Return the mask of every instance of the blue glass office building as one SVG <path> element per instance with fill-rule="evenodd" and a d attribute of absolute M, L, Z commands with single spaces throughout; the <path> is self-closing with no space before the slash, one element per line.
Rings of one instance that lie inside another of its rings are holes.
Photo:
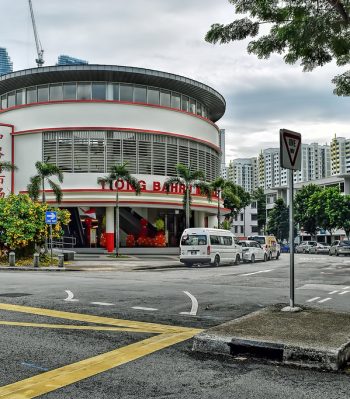
<path fill-rule="evenodd" d="M 12 72 L 13 70 L 13 63 L 12 63 L 7 51 L 6 48 L 4 48 L 0 47 L 0 75 L 4 75 Z"/>
<path fill-rule="evenodd" d="M 60 55 L 58 58 L 57 66 L 76 65 L 84 65 L 88 64 L 88 61 L 80 59 L 66 55 Z"/>

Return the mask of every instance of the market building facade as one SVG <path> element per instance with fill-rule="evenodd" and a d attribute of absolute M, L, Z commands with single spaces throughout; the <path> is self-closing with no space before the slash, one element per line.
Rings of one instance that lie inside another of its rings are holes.
<path fill-rule="evenodd" d="M 108 175 L 112 165 L 127 162 L 128 171 L 141 181 L 142 193 L 138 196 L 122 181 L 117 182 L 120 193 L 121 240 L 123 245 L 136 245 L 141 231 L 146 232 L 152 239 L 156 234 L 155 222 L 160 219 L 164 222 L 164 244 L 176 247 L 183 228 L 183 186 L 172 186 L 169 193 L 165 192 L 164 183 L 169 176 L 176 176 L 176 164 L 182 163 L 194 170 L 202 170 L 208 182 L 214 180 L 220 173 L 219 129 L 215 123 L 221 118 L 225 111 L 225 100 L 218 92 L 202 83 L 180 76 L 163 72 L 133 67 L 94 65 L 44 67 L 14 72 L 0 77 L 0 135 L 1 159 L 13 162 L 19 169 L 14 173 L 0 173 L 0 195 L 25 192 L 31 176 L 35 175 L 35 161 L 48 161 L 60 167 L 64 174 L 62 203 L 57 204 L 52 191 L 46 190 L 47 201 L 53 205 L 70 209 L 72 221 L 66 234 L 75 238 L 78 246 L 105 246 L 110 251 L 114 248 L 115 204 L 115 191 L 97 184 L 97 178 Z M 217 206 L 215 198 L 212 202 L 193 189 L 191 222 L 193 226 L 215 226 Z M 136 240 L 130 244 L 132 235 Z M 148 245 L 155 243 L 150 239 Z"/>

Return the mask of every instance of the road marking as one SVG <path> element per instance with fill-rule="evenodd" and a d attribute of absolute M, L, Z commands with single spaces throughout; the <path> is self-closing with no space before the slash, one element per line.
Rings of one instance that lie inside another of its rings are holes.
<path fill-rule="evenodd" d="M 78 299 L 72 299 L 74 298 L 74 294 L 69 290 L 65 290 L 66 294 L 67 292 L 68 297 L 65 299 L 64 299 L 65 301 L 74 302 L 78 301 Z"/>
<path fill-rule="evenodd" d="M 110 326 L 116 326 L 125 331 L 157 333 L 157 335 L 121 348 L 52 370 L 37 375 L 15 383 L 0 387 L 0 399 L 12 399 L 16 398 L 27 399 L 32 399 L 103 372 L 132 361 L 178 343 L 182 342 L 191 338 L 196 334 L 204 330 L 190 328 L 165 325 L 159 325 L 152 323 L 139 322 L 67 312 L 0 303 L 0 310 L 18 312 L 27 314 L 45 316 L 49 317 L 103 324 Z M 50 325 L 38 325 L 34 323 L 8 322 L 3 321 L 3 325 L 18 325 L 34 327 L 45 327 Z M 84 328 L 88 327 L 97 328 L 104 328 L 100 326 L 71 326 L 63 325 L 71 328 Z M 56 325 L 51 325 L 52 328 L 62 328 L 62 325 Z"/>
<path fill-rule="evenodd" d="M 306 301 L 307 302 L 312 302 L 316 300 L 322 298 L 320 297 L 316 297 L 312 298 Z"/>
<path fill-rule="evenodd" d="M 111 303 L 99 302 L 90 302 L 91 304 L 105 306 L 113 306 L 116 304 Z"/>
<path fill-rule="evenodd" d="M 256 274 L 269 272 L 273 270 L 270 269 L 268 270 L 264 270 L 250 273 L 242 274 L 240 275 L 243 276 L 248 276 Z"/>
<path fill-rule="evenodd" d="M 319 303 L 323 303 L 332 299 L 333 298 L 328 298 L 330 297 L 323 299 L 317 302 Z"/>
<path fill-rule="evenodd" d="M 345 290 L 346 290 L 350 288 L 350 286 L 347 286 L 342 289 Z"/>
<path fill-rule="evenodd" d="M 152 311 L 156 311 L 159 309 L 146 307 L 142 307 L 134 306 L 136 307 L 132 307 L 132 309 L 141 310 Z"/>
<path fill-rule="evenodd" d="M 350 292 L 350 291 L 346 291 L 348 290 L 341 292 L 337 295 L 343 295 Z"/>
<path fill-rule="evenodd" d="M 50 369 L 42 367 L 34 364 L 33 363 L 25 362 L 21 362 L 21 365 L 27 366 L 28 367 L 37 369 L 43 371 L 47 371 Z"/>
<path fill-rule="evenodd" d="M 329 294 L 331 295 L 337 293 L 338 291 L 339 290 L 335 290 L 328 293 Z"/>
<path fill-rule="evenodd" d="M 191 299 L 192 303 L 191 311 L 189 312 L 182 312 L 179 314 L 183 314 L 196 315 L 198 310 L 198 302 L 196 298 L 190 293 L 187 291 L 182 291 Z"/>

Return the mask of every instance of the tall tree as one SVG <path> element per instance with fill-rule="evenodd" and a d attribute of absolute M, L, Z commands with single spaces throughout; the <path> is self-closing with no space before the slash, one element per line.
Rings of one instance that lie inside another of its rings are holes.
<path fill-rule="evenodd" d="M 192 187 L 198 188 L 203 195 L 206 195 L 209 200 L 211 200 L 212 190 L 209 184 L 205 182 L 204 172 L 200 171 L 191 171 L 191 168 L 183 164 L 180 163 L 176 165 L 176 170 L 178 175 L 175 177 L 169 177 L 165 182 L 165 186 L 167 193 L 169 193 L 172 185 L 175 184 L 184 186 L 184 190 L 183 203 L 185 211 L 185 227 L 188 228 L 190 227 L 190 220 L 191 198 L 191 191 Z"/>
<path fill-rule="evenodd" d="M 59 185 L 54 182 L 50 177 L 56 177 L 61 184 L 63 181 L 63 174 L 60 168 L 57 166 L 48 162 L 49 160 L 48 158 L 44 163 L 39 161 L 34 164 L 38 173 L 30 178 L 30 183 L 27 187 L 28 193 L 31 199 L 38 200 L 41 188 L 42 196 L 42 203 L 46 203 L 45 186 L 46 181 L 52 190 L 55 196 L 57 202 L 60 203 L 62 199 L 62 191 Z"/>
<path fill-rule="evenodd" d="M 102 186 L 109 185 L 110 190 L 113 190 L 113 186 L 115 186 L 116 192 L 116 196 L 115 200 L 116 204 L 116 221 L 115 244 L 115 251 L 117 258 L 119 255 L 119 249 L 120 251 L 119 240 L 120 242 L 119 235 L 120 226 L 119 217 L 119 194 L 118 181 L 125 181 L 128 185 L 132 187 L 138 196 L 141 192 L 141 186 L 139 182 L 136 178 L 131 175 L 127 168 L 127 161 L 122 164 L 116 164 L 111 167 L 109 175 L 104 177 L 99 177 L 96 182 Z"/>
<path fill-rule="evenodd" d="M 339 212 L 339 222 L 340 222 L 338 227 L 343 229 L 345 232 L 348 239 L 350 239 L 350 195 L 344 195 L 343 198 L 343 202 L 341 210 Z"/>
<path fill-rule="evenodd" d="M 256 201 L 257 205 L 257 217 L 258 227 L 259 231 L 262 231 L 264 227 L 265 229 L 267 224 L 266 215 L 266 194 L 264 193 L 264 189 L 260 187 L 259 187 L 253 192 L 252 197 L 252 199 Z"/>
<path fill-rule="evenodd" d="M 279 0 L 270 1 L 262 0 L 228 0 L 235 8 L 235 14 L 245 14 L 244 18 L 236 19 L 227 25 L 216 23 L 212 25 L 205 38 L 209 42 L 214 43 L 218 42 L 222 43 L 258 37 L 260 26 L 264 26 L 264 30 L 269 29 L 268 33 L 261 35 L 257 39 L 250 41 L 247 47 L 248 52 L 256 54 L 260 58 L 268 58 L 272 53 L 284 54 L 284 61 L 288 64 L 293 64 L 299 61 L 304 71 L 312 71 L 315 67 L 324 65 L 334 59 L 339 67 L 350 63 L 350 0 L 289 0 L 285 1 Z M 338 95 L 350 96 L 350 70 L 332 79 L 335 86 L 334 93 Z"/>
<path fill-rule="evenodd" d="M 288 239 L 289 235 L 289 207 L 287 207 L 282 198 L 278 198 L 275 202 L 274 207 L 270 210 L 268 220 L 268 227 L 267 227 L 269 234 L 275 235 L 278 240 Z"/>
<path fill-rule="evenodd" d="M 232 224 L 232 219 L 238 215 L 240 211 L 249 205 L 251 201 L 251 197 L 249 193 L 244 190 L 241 186 L 236 184 L 231 181 L 226 181 L 225 185 L 222 192 L 222 197 L 224 201 L 224 208 L 230 209 L 229 218 L 231 219 L 230 221 Z"/>
<path fill-rule="evenodd" d="M 304 186 L 299 190 L 297 192 L 295 196 L 294 205 L 295 214 L 294 215 L 295 222 L 299 224 L 306 232 L 312 236 L 316 236 L 318 227 L 316 215 L 310 211 L 310 198 L 314 193 L 318 193 L 322 191 L 321 187 L 314 184 L 309 184 Z"/>

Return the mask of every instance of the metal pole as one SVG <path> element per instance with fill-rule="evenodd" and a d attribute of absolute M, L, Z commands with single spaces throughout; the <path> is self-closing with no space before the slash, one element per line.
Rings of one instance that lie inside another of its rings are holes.
<path fill-rule="evenodd" d="M 190 188 L 189 184 L 186 188 L 186 222 L 186 229 L 190 227 Z"/>
<path fill-rule="evenodd" d="M 52 223 L 50 223 L 50 234 L 51 250 L 51 265 L 53 265 L 53 252 L 52 245 L 53 247 L 52 238 Z"/>
<path fill-rule="evenodd" d="M 218 197 L 217 210 L 218 227 L 219 230 L 221 226 L 220 225 L 221 214 L 220 213 L 220 195 L 221 191 L 219 188 L 217 192 Z"/>
<path fill-rule="evenodd" d="M 294 286 L 294 226 L 293 203 L 293 189 L 294 181 L 293 182 L 294 172 L 290 168 L 289 173 L 289 193 L 288 191 L 289 199 L 289 230 L 290 252 L 290 307 L 294 309 L 294 295 L 295 291 Z"/>
<path fill-rule="evenodd" d="M 116 253 L 116 257 L 120 256 L 119 255 L 119 230 L 120 226 L 119 215 L 119 197 L 118 186 L 116 186 L 116 230 L 115 237 Z M 118 185 L 118 180 L 116 184 Z"/>

